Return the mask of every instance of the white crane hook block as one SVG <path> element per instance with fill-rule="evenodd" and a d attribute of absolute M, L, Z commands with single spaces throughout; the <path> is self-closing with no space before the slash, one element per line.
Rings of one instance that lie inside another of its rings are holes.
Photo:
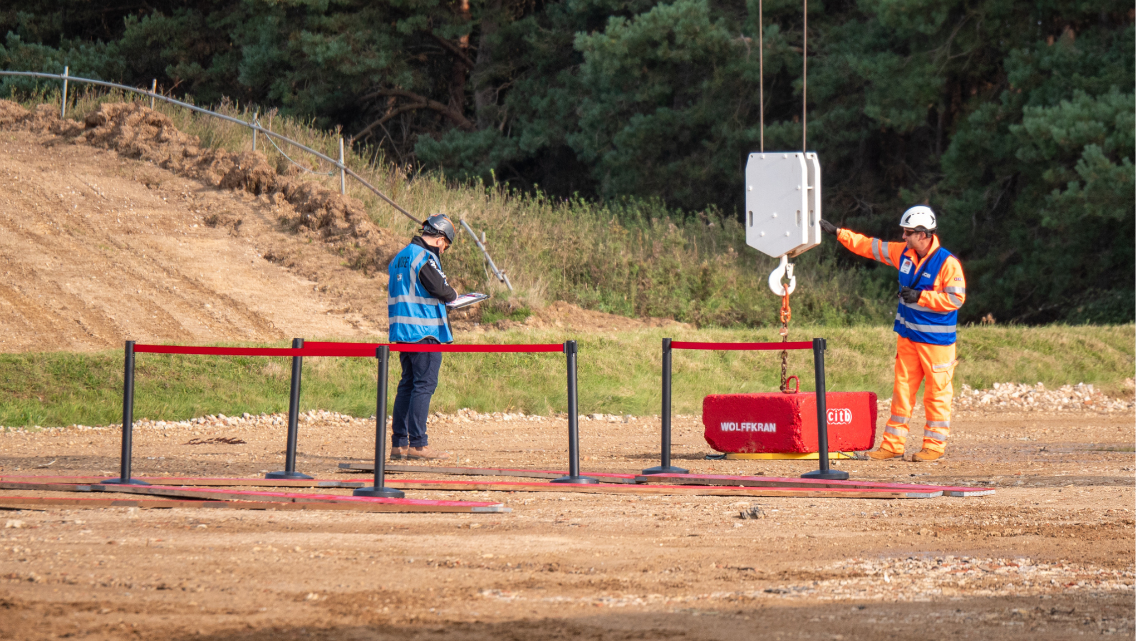
<path fill-rule="evenodd" d="M 746 244 L 774 258 L 784 256 L 809 244 L 809 172 L 805 154 L 800 152 L 778 152 L 774 153 L 753 153 L 749 155 L 745 174 L 746 190 Z"/>
<path fill-rule="evenodd" d="M 796 285 L 796 281 L 793 270 L 794 266 L 788 262 L 788 255 L 780 256 L 780 262 L 778 266 L 769 276 L 768 283 L 770 290 L 775 294 L 782 297 L 785 293 L 784 286 L 781 281 L 786 274 L 788 279 L 787 292 L 789 295 L 794 292 Z"/>
<path fill-rule="evenodd" d="M 818 156 L 815 152 L 806 152 L 805 157 L 807 167 L 808 179 L 807 209 L 808 215 L 803 218 L 803 225 L 807 227 L 808 239 L 807 243 L 790 252 L 789 256 L 793 258 L 820 244 L 822 240 L 822 231 L 820 226 L 821 214 L 821 174 Z"/>

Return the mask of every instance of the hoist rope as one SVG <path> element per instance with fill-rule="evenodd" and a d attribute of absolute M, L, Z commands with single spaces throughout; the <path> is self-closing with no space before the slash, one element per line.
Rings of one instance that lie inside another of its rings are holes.
<path fill-rule="evenodd" d="M 763 62 L 763 19 L 762 8 L 763 0 L 758 0 L 759 28 L 758 35 L 759 66 L 760 130 L 760 152 L 764 153 L 764 85 Z"/>
<path fill-rule="evenodd" d="M 764 90 L 763 51 L 764 45 L 762 0 L 758 0 L 758 51 L 759 73 L 759 100 L 760 122 L 760 148 L 761 154 L 765 151 L 764 128 L 765 124 L 764 115 Z M 803 62 L 802 111 L 801 115 L 802 125 L 802 149 L 806 154 L 807 112 L 807 65 L 808 31 L 808 11 L 807 0 L 803 0 Z"/>
<path fill-rule="evenodd" d="M 807 29 L 808 13 L 807 0 L 803 0 L 803 80 L 802 95 L 803 99 L 802 104 L 802 138 L 803 152 L 806 153 L 807 113 L 807 66 L 808 44 L 808 33 Z"/>

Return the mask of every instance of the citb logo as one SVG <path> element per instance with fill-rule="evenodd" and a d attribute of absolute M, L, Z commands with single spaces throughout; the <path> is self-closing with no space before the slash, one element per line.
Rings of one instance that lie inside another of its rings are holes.
<path fill-rule="evenodd" d="M 850 424 L 854 418 L 851 410 L 846 408 L 835 408 L 827 410 L 827 420 L 829 424 L 835 425 Z"/>

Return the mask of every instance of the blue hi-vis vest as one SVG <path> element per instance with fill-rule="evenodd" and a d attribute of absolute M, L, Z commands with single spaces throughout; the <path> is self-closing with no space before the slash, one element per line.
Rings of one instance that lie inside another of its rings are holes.
<path fill-rule="evenodd" d="M 430 336 L 442 343 L 452 343 L 453 337 L 447 319 L 447 311 L 443 302 L 429 294 L 419 281 L 419 273 L 431 255 L 426 249 L 414 244 L 410 244 L 394 257 L 388 268 L 389 274 L 388 297 L 389 342 L 415 343 Z"/>
<path fill-rule="evenodd" d="M 949 345 L 956 343 L 957 310 L 949 312 L 937 312 L 917 304 L 907 304 L 900 299 L 896 315 L 894 329 L 899 335 L 915 342 L 938 345 Z M 941 246 L 919 269 L 905 252 L 900 263 L 899 276 L 900 288 L 904 286 L 921 291 L 929 291 L 934 289 L 934 283 L 946 260 L 953 255 Z M 921 268 L 920 273 L 914 273 Z"/>

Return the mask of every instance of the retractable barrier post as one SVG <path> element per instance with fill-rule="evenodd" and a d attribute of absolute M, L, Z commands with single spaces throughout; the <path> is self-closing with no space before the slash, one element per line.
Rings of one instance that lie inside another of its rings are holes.
<path fill-rule="evenodd" d="M 292 367 L 290 393 L 290 402 L 288 418 L 287 444 L 285 470 L 267 473 L 265 479 L 310 479 L 314 477 L 296 472 L 296 456 L 298 433 L 299 400 L 302 370 L 302 356 L 293 356 L 292 361 Z M 293 338 L 292 349 L 300 349 L 304 347 L 304 338 Z"/>
<path fill-rule="evenodd" d="M 134 353 L 135 341 L 126 341 L 125 348 L 124 382 L 123 401 L 123 420 L 121 444 L 120 477 L 116 479 L 109 479 L 102 482 L 104 484 L 142 485 L 150 485 L 145 482 L 131 479 L 132 438 L 133 430 L 134 375 L 135 367 Z"/>
<path fill-rule="evenodd" d="M 836 470 L 831 470 L 829 464 L 829 449 L 827 423 L 826 388 L 824 361 L 824 354 L 826 350 L 826 340 L 821 338 L 814 338 L 812 344 L 815 374 L 818 435 L 819 443 L 819 470 L 803 474 L 801 478 L 808 478 L 828 480 L 846 480 L 850 477 L 847 472 Z"/>
<path fill-rule="evenodd" d="M 577 342 L 572 340 L 564 343 L 564 350 L 567 360 L 568 416 L 569 440 L 569 475 L 552 480 L 551 483 L 589 484 L 595 484 L 599 482 L 596 478 L 580 476 L 579 461 L 578 410 L 577 383 Z"/>
<path fill-rule="evenodd" d="M 360 488 L 353 490 L 353 496 L 359 496 L 389 498 L 404 498 L 404 492 L 384 486 L 385 443 L 386 437 L 387 409 L 387 389 L 388 363 L 390 348 L 386 345 L 379 345 L 376 350 L 376 356 L 378 363 L 377 403 L 376 408 L 376 432 L 374 474 L 374 486 Z"/>
<path fill-rule="evenodd" d="M 688 473 L 687 469 L 671 466 L 671 364 L 672 342 L 671 338 L 662 338 L 662 399 L 661 422 L 661 465 L 643 470 L 642 474 L 650 475 L 657 474 L 683 474 Z"/>

